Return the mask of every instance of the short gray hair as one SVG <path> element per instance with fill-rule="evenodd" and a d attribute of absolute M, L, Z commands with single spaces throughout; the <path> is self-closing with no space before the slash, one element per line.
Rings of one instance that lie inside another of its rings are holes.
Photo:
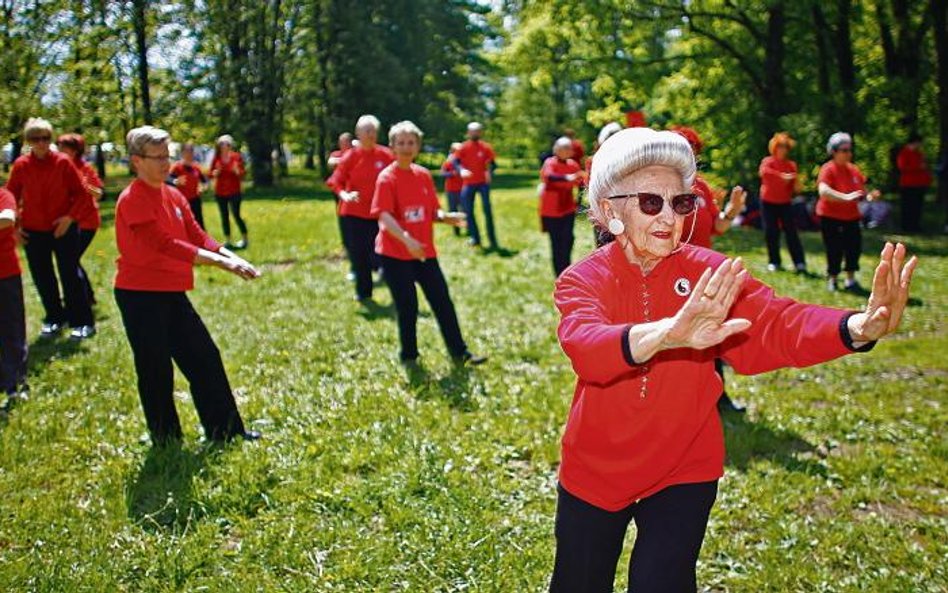
<path fill-rule="evenodd" d="M 560 148 L 572 148 L 572 140 L 566 136 L 562 136 L 555 141 L 553 145 L 553 150 L 555 151 Z"/>
<path fill-rule="evenodd" d="M 600 200 L 613 195 L 620 180 L 643 168 L 650 166 L 665 166 L 676 170 L 681 177 L 684 186 L 688 189 L 692 186 L 696 172 L 696 165 L 691 147 L 685 138 L 674 132 L 653 130 L 649 128 L 637 127 L 622 130 L 611 136 L 598 150 L 593 157 L 588 194 L 592 218 L 596 221 L 603 222 Z"/>
<path fill-rule="evenodd" d="M 417 127 L 414 123 L 408 120 L 404 120 L 393 125 L 389 130 L 388 136 L 390 145 L 393 145 L 397 136 L 404 134 L 411 134 L 416 136 L 420 145 L 424 135 L 421 129 Z"/>
<path fill-rule="evenodd" d="M 366 127 L 370 127 L 374 128 L 376 132 L 380 129 L 381 124 L 378 118 L 371 114 L 367 114 L 359 117 L 355 125 L 355 130 L 357 131 L 361 128 Z"/>
<path fill-rule="evenodd" d="M 471 121 L 473 122 L 468 123 L 467 128 L 468 131 L 481 131 L 485 128 L 484 127 L 482 123 L 475 121 Z"/>
<path fill-rule="evenodd" d="M 852 137 L 847 133 L 839 131 L 830 136 L 826 146 L 827 153 L 831 154 L 842 146 L 847 144 L 852 145 Z"/>
<path fill-rule="evenodd" d="M 130 155 L 144 156 L 146 146 L 154 146 L 163 144 L 169 142 L 170 138 L 170 134 L 165 130 L 151 126 L 146 125 L 141 127 L 135 128 L 128 132 L 126 139 L 126 145 Z"/>
<path fill-rule="evenodd" d="M 28 138 L 29 137 L 37 132 L 47 132 L 51 137 L 53 133 L 53 129 L 51 123 L 43 118 L 34 117 L 28 119 L 24 127 L 24 137 Z"/>

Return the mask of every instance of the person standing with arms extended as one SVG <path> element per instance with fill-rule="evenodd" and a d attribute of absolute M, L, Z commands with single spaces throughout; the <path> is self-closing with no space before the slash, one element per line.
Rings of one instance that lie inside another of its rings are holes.
<path fill-rule="evenodd" d="M 204 186 L 207 182 L 207 178 L 199 165 L 195 160 L 195 148 L 193 143 L 189 142 L 181 145 L 181 159 L 171 166 L 169 176 L 174 186 L 186 197 L 195 220 L 201 228 L 205 229 L 201 196 Z"/>
<path fill-rule="evenodd" d="M 846 279 L 844 290 L 858 292 L 861 288 L 855 277 L 862 251 L 861 214 L 857 204 L 861 199 L 874 200 L 881 196 L 881 192 L 875 189 L 866 193 L 866 178 L 858 167 L 852 163 L 853 143 L 851 136 L 843 131 L 832 134 L 827 143 L 827 151 L 831 159 L 821 167 L 818 178 L 819 198 L 815 213 L 820 217 L 822 235 L 827 261 L 827 286 L 830 291 L 838 290 L 838 276 L 845 256 Z"/>
<path fill-rule="evenodd" d="M 26 380 L 28 347 L 26 337 L 25 307 L 20 265 L 16 250 L 17 205 L 13 194 L 0 186 L 0 393 L 8 396 L 3 409 L 10 409 L 18 401 L 26 398 L 27 387 Z"/>
<path fill-rule="evenodd" d="M 215 153 L 210 168 L 210 177 L 214 179 L 215 196 L 220 212 L 223 231 L 225 238 L 225 245 L 244 250 L 249 245 L 248 230 L 240 212 L 242 198 L 241 187 L 241 182 L 246 172 L 243 160 L 239 152 L 234 150 L 234 139 L 226 134 L 219 137 L 216 143 Z M 229 212 L 233 214 L 236 223 L 242 237 L 236 244 L 232 244 Z"/>
<path fill-rule="evenodd" d="M 461 205 L 461 193 L 463 189 L 463 180 L 460 173 L 460 169 L 458 165 L 457 156 L 462 144 L 458 142 L 455 142 L 450 145 L 450 152 L 441 167 L 441 173 L 445 180 L 444 187 L 447 199 L 449 212 L 456 212 L 463 211 Z M 456 236 L 460 235 L 460 228 L 454 225 L 453 230 Z"/>
<path fill-rule="evenodd" d="M 25 125 L 24 134 L 31 153 L 20 157 L 14 162 L 6 187 L 16 198 L 20 211 L 20 230 L 30 271 L 45 310 L 41 336 L 57 336 L 67 322 L 72 329 L 70 335 L 72 339 L 85 339 L 93 336 L 96 330 L 92 311 L 79 270 L 80 241 L 77 221 L 86 219 L 94 207 L 92 198 L 78 171 L 67 155 L 51 151 L 52 127 L 45 119 L 31 118 Z M 59 276 L 58 281 L 53 264 L 54 255 Z M 61 281 L 63 292 L 61 297 L 59 285 Z"/>
<path fill-rule="evenodd" d="M 785 131 L 773 135 L 768 144 L 769 156 L 765 157 L 759 165 L 761 209 L 761 213 L 768 252 L 768 271 L 777 271 L 782 269 L 780 250 L 780 236 L 781 228 L 786 236 L 787 244 L 796 273 L 806 273 L 806 265 L 803 247 L 797 231 L 792 208 L 792 199 L 799 185 L 797 164 L 789 158 L 789 153 L 795 145 L 795 141 Z"/>
<path fill-rule="evenodd" d="M 333 175 L 333 188 L 339 197 L 338 212 L 343 231 L 344 242 L 355 279 L 356 300 L 365 303 L 372 299 L 373 293 L 372 269 L 376 259 L 374 252 L 375 240 L 379 232 L 377 216 L 372 213 L 372 200 L 375 192 L 377 179 L 382 170 L 394 161 L 394 156 L 389 148 L 376 144 L 380 123 L 374 115 L 363 115 L 357 120 L 355 130 L 360 145 L 351 149 L 338 165 Z"/>
<path fill-rule="evenodd" d="M 539 203 L 539 213 L 541 221 L 541 230 L 549 234 L 554 277 L 558 277 L 570 264 L 572 250 L 574 243 L 574 227 L 577 203 L 573 190 L 585 180 L 585 174 L 580 164 L 572 158 L 574 148 L 571 138 L 564 136 L 556 141 L 552 147 L 553 155 L 545 160 L 540 173 L 542 188 Z"/>
<path fill-rule="evenodd" d="M 496 157 L 491 145 L 482 140 L 484 126 L 477 122 L 470 122 L 467 127 L 468 140 L 463 143 L 457 154 L 463 185 L 461 196 L 461 203 L 467 218 L 467 224 L 471 246 L 481 246 L 481 237 L 474 211 L 475 194 L 480 194 L 490 249 L 499 248 L 495 230 L 490 198 L 491 175 L 496 165 L 495 161 Z"/>
<path fill-rule="evenodd" d="M 79 269 L 81 277 L 90 305 L 95 305 L 96 301 L 87 270 L 82 265 L 81 261 L 101 225 L 99 202 L 103 194 L 103 184 L 96 171 L 83 157 L 86 147 L 84 137 L 78 134 L 65 134 L 57 137 L 57 145 L 61 152 L 70 158 L 77 169 L 92 200 L 93 208 L 87 210 L 86 215 L 77 222 L 79 229 Z"/>
<path fill-rule="evenodd" d="M 247 280 L 260 276 L 255 268 L 209 237 L 195 222 L 185 196 L 165 182 L 170 171 L 169 136 L 166 131 L 145 125 L 129 132 L 126 139 L 128 151 L 137 177 L 121 194 L 117 202 L 115 226 L 118 251 L 115 297 L 133 354 L 140 398 L 152 442 L 156 445 L 181 440 L 182 432 L 173 397 L 173 363 L 177 365 L 189 382 L 193 400 L 208 441 L 227 441 L 239 437 L 250 440 L 260 438 L 259 433 L 245 429 L 230 387 L 219 351 L 200 317 L 185 294 L 194 287 L 193 268 L 196 264 L 216 266 Z"/>
<path fill-rule="evenodd" d="M 903 232 L 910 233 L 920 232 L 922 228 L 921 223 L 925 194 L 932 182 L 932 177 L 926 162 L 924 153 L 922 149 L 922 137 L 917 133 L 912 133 L 907 142 L 898 153 L 896 161 L 899 174 L 899 184 L 901 211 L 901 228 Z"/>

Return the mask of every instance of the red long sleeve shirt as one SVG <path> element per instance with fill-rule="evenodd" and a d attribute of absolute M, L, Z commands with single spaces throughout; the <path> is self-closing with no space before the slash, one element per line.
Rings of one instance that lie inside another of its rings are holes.
<path fill-rule="evenodd" d="M 21 271 L 18 257 L 16 251 L 15 226 L 11 226 L 0 230 L 0 280 L 20 275 Z M 17 205 L 13 194 L 4 188 L 0 187 L 0 212 L 7 210 L 17 211 Z"/>
<path fill-rule="evenodd" d="M 87 209 L 82 218 L 77 220 L 78 227 L 83 230 L 97 230 L 101 225 L 101 220 L 100 209 L 97 197 L 94 193 L 89 192 L 92 208 Z M 84 161 L 80 161 L 75 163 L 78 170 L 88 191 L 88 187 L 98 188 L 100 191 L 103 187 L 103 184 L 96 171 L 90 164 Z"/>
<path fill-rule="evenodd" d="M 821 167 L 818 178 L 818 183 L 825 183 L 837 192 L 848 193 L 859 190 L 865 191 L 866 178 L 857 166 L 853 164 L 838 165 L 831 160 Z M 858 207 L 858 201 L 846 201 L 833 199 L 820 195 L 815 211 L 818 216 L 845 221 L 859 221 L 862 216 Z"/>
<path fill-rule="evenodd" d="M 718 266 L 726 257 L 711 250 L 687 245 L 661 262 L 647 275 L 629 262 L 617 242 L 611 242 L 564 272 L 556 283 L 554 298 L 561 315 L 558 338 L 578 378 L 562 442 L 561 484 L 568 492 L 604 510 L 615 511 L 672 485 L 714 480 L 723 475 L 724 440 L 716 403 L 723 384 L 714 369 L 714 358 L 724 358 L 738 373 L 755 374 L 783 367 L 803 367 L 831 360 L 853 351 L 845 323 L 850 313 L 778 297 L 772 289 L 754 279 L 748 279 L 729 316 L 752 320 L 752 327 L 720 345 L 704 350 L 680 349 L 663 351 L 641 365 L 633 360 L 627 332 L 635 324 L 671 317 L 678 311 L 706 268 Z"/>
<path fill-rule="evenodd" d="M 797 166 L 794 161 L 787 159 L 779 159 L 773 156 L 763 158 L 759 166 L 759 174 L 761 182 L 760 197 L 762 201 L 771 204 L 789 204 L 792 200 L 796 180 L 785 180 L 781 175 L 789 173 L 797 173 Z"/>
<path fill-rule="evenodd" d="M 200 198 L 200 183 L 206 181 L 206 177 L 198 164 L 193 162 L 189 164 L 182 160 L 174 163 L 170 169 L 169 176 L 176 180 L 180 178 L 184 179 L 183 185 L 179 186 L 175 186 L 190 202 Z"/>
<path fill-rule="evenodd" d="M 900 151 L 897 156 L 897 167 L 899 171 L 899 186 L 905 188 L 910 188 L 921 187 L 926 188 L 930 186 L 932 181 L 931 175 L 926 164 L 924 154 L 921 150 L 915 150 L 906 145 Z"/>
<path fill-rule="evenodd" d="M 178 190 L 163 183 L 158 189 L 139 180 L 135 180 L 120 194 L 116 207 L 115 227 L 119 256 L 117 260 L 116 288 L 142 291 L 181 292 L 193 289 L 193 263 L 199 248 L 216 252 L 221 246 L 204 232 L 195 221 L 187 200 Z"/>
<path fill-rule="evenodd" d="M 54 230 L 54 220 L 66 215 L 77 221 L 86 218 L 89 209 L 93 208 L 92 199 L 85 187 L 80 174 L 69 157 L 58 152 L 50 152 L 47 156 L 41 159 L 32 154 L 21 156 L 14 163 L 6 186 L 13 194 L 20 206 L 21 226 L 25 231 L 50 232 Z"/>
<path fill-rule="evenodd" d="M 713 193 L 711 188 L 703 178 L 696 175 L 692 190 L 699 198 L 694 215 L 688 215 L 685 219 L 682 234 L 682 240 L 701 247 L 710 248 L 712 243 L 712 236 L 719 234 L 715 228 L 715 222 L 719 216 L 720 212 L 713 198 Z M 692 225 L 695 226 L 692 232 Z"/>
<path fill-rule="evenodd" d="M 456 162 L 455 156 L 451 154 L 444 162 L 440 168 L 445 178 L 444 186 L 445 192 L 454 193 L 460 193 L 463 188 L 463 180 L 460 175 Z"/>
<path fill-rule="evenodd" d="M 372 203 L 377 179 L 382 170 L 396 159 L 389 148 L 377 144 L 372 149 L 356 148 L 349 150 L 337 167 L 331 178 L 331 187 L 337 194 L 343 191 L 358 191 L 359 199 L 355 202 L 340 200 L 338 204 L 338 215 L 343 216 L 351 216 L 366 219 L 376 219 L 371 213 Z"/>
<path fill-rule="evenodd" d="M 211 163 L 210 172 L 215 179 L 215 195 L 219 197 L 230 197 L 235 196 L 241 193 L 241 181 L 246 173 L 244 163 L 240 154 L 236 152 L 231 152 L 227 161 L 223 161 L 219 155 L 215 155 Z"/>
<path fill-rule="evenodd" d="M 580 165 L 573 159 L 562 160 L 554 156 L 547 158 L 542 167 L 540 175 L 543 183 L 543 190 L 540 196 L 539 211 L 541 217 L 562 217 L 577 211 L 577 205 L 574 193 L 574 188 L 579 186 L 581 179 L 578 177 L 572 181 L 565 180 L 566 175 L 576 174 L 581 171 Z"/>

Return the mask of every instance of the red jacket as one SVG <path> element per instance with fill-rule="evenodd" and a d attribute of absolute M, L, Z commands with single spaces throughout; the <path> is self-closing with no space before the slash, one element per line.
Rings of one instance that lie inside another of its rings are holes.
<path fill-rule="evenodd" d="M 897 158 L 897 166 L 899 170 L 899 186 L 905 188 L 912 188 L 919 187 L 926 188 L 930 186 L 932 181 L 925 159 L 924 153 L 920 150 L 915 150 L 906 145 L 899 152 Z"/>
<path fill-rule="evenodd" d="M 541 217 L 562 217 L 577 211 L 577 204 L 574 195 L 574 188 L 580 185 L 581 178 L 577 177 L 572 181 L 565 180 L 565 176 L 579 173 L 582 169 L 574 159 L 564 161 L 554 156 L 546 159 L 541 169 L 541 179 L 543 183 L 543 190 L 540 196 L 539 211 Z"/>
<path fill-rule="evenodd" d="M 372 202 L 375 191 L 376 181 L 382 170 L 396 159 L 390 149 L 384 146 L 376 145 L 370 151 L 360 147 L 349 150 L 336 168 L 328 183 L 334 192 L 338 194 L 342 191 L 359 191 L 359 201 L 351 202 L 340 200 L 337 207 L 339 216 L 349 216 L 367 219 L 374 219 L 371 213 Z"/>
<path fill-rule="evenodd" d="M 561 315 L 558 338 L 578 378 L 562 442 L 561 484 L 568 492 L 604 510 L 615 511 L 672 485 L 714 480 L 723 475 L 724 439 L 716 403 L 723 386 L 714 369 L 714 358 L 724 358 L 738 373 L 753 374 L 785 367 L 803 367 L 835 359 L 853 351 L 845 325 L 849 312 L 779 298 L 770 287 L 749 278 L 731 312 L 731 318 L 748 318 L 753 327 L 720 345 L 701 351 L 686 349 L 663 351 L 642 365 L 633 361 L 627 333 L 633 324 L 669 318 L 679 310 L 706 267 L 716 267 L 726 257 L 713 251 L 688 245 L 659 263 L 648 275 L 629 263 L 617 242 L 611 242 L 564 272 L 557 281 L 554 298 Z"/>
<path fill-rule="evenodd" d="M 89 192 L 92 204 L 92 208 L 88 209 L 82 219 L 77 220 L 78 227 L 83 230 L 97 230 L 101 225 L 101 219 L 99 203 L 95 194 Z M 96 171 L 90 164 L 84 161 L 81 161 L 76 164 L 85 185 L 97 188 L 101 190 L 103 188 L 103 184 Z"/>
<path fill-rule="evenodd" d="M 21 226 L 25 231 L 49 232 L 54 231 L 54 221 L 66 214 L 76 221 L 83 220 L 93 206 L 92 199 L 85 187 L 82 179 L 71 159 L 62 153 L 50 152 L 47 157 L 40 159 L 31 154 L 19 157 L 14 163 L 6 186 L 13 194 L 20 206 Z"/>
<path fill-rule="evenodd" d="M 221 160 L 220 156 L 215 154 L 211 164 L 210 171 L 211 176 L 215 178 L 215 195 L 219 197 L 231 197 L 241 194 L 241 181 L 245 175 L 245 166 L 241 155 L 235 151 L 232 151 L 226 163 Z"/>
<path fill-rule="evenodd" d="M 682 232 L 682 240 L 701 247 L 710 248 L 712 243 L 712 236 L 719 234 L 715 228 L 715 222 L 719 216 L 720 212 L 713 198 L 713 193 L 711 188 L 703 178 L 696 175 L 692 190 L 699 198 L 695 213 L 685 217 L 684 226 Z M 695 226 L 692 232 L 692 225 Z"/>
<path fill-rule="evenodd" d="M 773 156 L 763 158 L 759 166 L 759 174 L 761 182 L 760 197 L 763 202 L 774 204 L 790 204 L 793 197 L 796 180 L 787 180 L 782 178 L 781 174 L 792 173 L 797 173 L 797 166 L 794 161 L 787 159 L 779 159 Z"/>

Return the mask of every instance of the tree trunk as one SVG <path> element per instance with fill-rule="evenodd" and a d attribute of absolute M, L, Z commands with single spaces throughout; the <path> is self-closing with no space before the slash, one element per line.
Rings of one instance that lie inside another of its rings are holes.
<path fill-rule="evenodd" d="M 850 134 L 857 134 L 861 129 L 861 118 L 856 99 L 856 69 L 852 47 L 850 23 L 853 17 L 851 0 L 837 0 L 837 8 L 835 34 L 833 38 L 839 79 L 842 92 L 842 104 L 837 106 L 835 124 Z"/>
<path fill-rule="evenodd" d="M 147 55 L 148 48 L 147 43 L 147 27 L 146 16 L 147 0 L 133 0 L 133 25 L 136 43 L 137 65 L 139 83 L 142 106 L 142 115 L 145 124 L 149 125 L 153 123 L 151 107 L 149 80 L 149 69 Z"/>
<path fill-rule="evenodd" d="M 779 118 L 790 110 L 787 104 L 784 70 L 786 21 L 783 2 L 778 2 L 771 5 L 768 9 L 767 34 L 764 65 L 764 111 L 766 120 L 762 131 L 769 133 L 776 130 Z"/>
<path fill-rule="evenodd" d="M 830 72 L 830 63 L 832 59 L 826 34 L 830 29 L 824 13 L 819 3 L 813 3 L 812 8 L 812 16 L 814 27 L 814 34 L 817 53 L 817 65 L 818 71 L 817 86 L 822 102 L 824 123 L 828 122 L 830 115 L 827 109 L 832 91 Z"/>
<path fill-rule="evenodd" d="M 939 162 L 943 168 L 940 173 L 938 185 L 938 195 L 943 204 L 948 208 L 948 171 L 944 170 L 948 165 L 948 0 L 930 0 L 930 5 L 933 16 L 936 55 L 937 59 L 937 73 L 936 77 L 938 85 L 937 110 L 939 117 L 939 149 L 940 153 Z"/>

